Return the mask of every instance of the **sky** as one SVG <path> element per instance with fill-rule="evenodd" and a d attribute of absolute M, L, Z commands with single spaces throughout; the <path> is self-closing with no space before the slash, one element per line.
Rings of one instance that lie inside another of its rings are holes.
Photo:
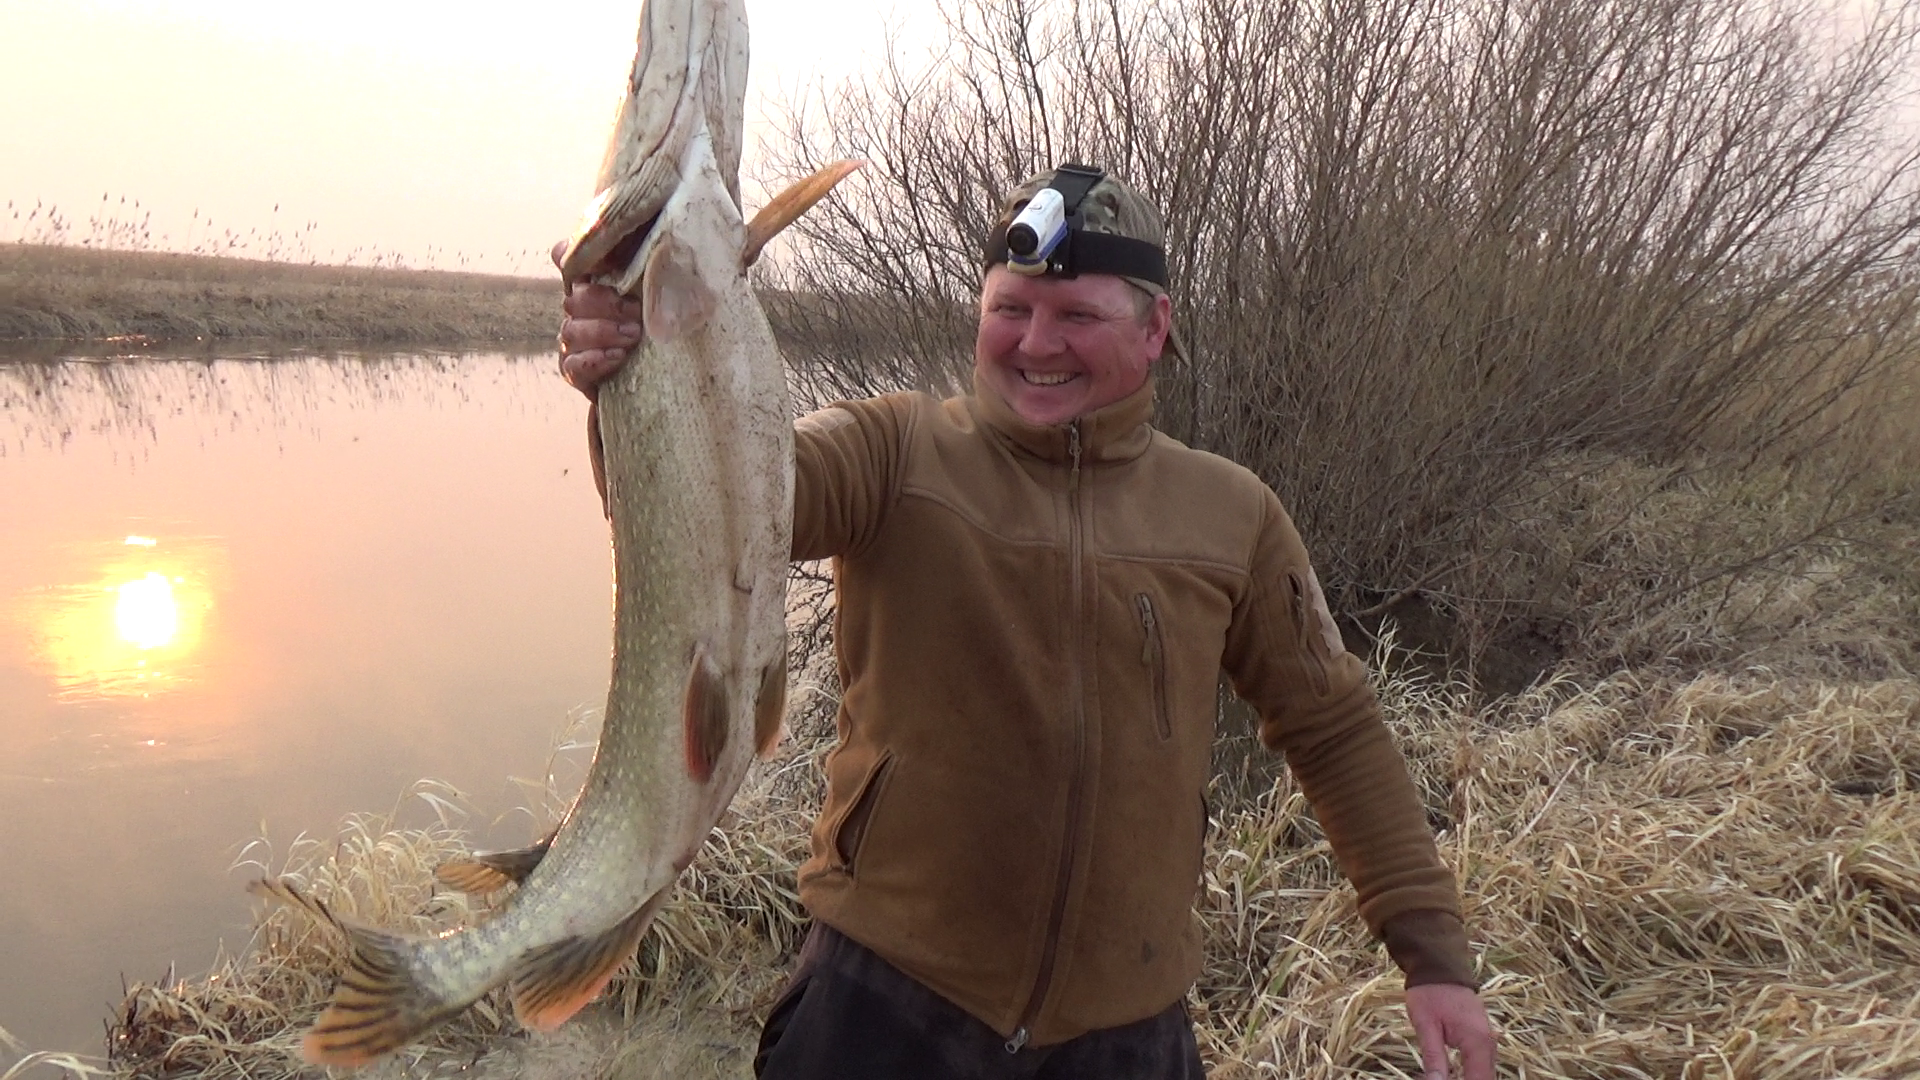
<path fill-rule="evenodd" d="M 56 207 L 71 224 L 68 242 L 107 234 L 106 222 L 151 220 L 150 246 L 187 250 L 238 235 L 251 254 L 363 262 L 397 255 L 409 264 L 537 274 L 547 272 L 546 249 L 571 231 L 588 197 L 632 58 L 640 0 L 579 0 L 563 5 L 446 3 L 426 0 L 336 0 L 320 5 L 274 0 L 0 0 L 0 203 L 0 241 L 45 238 L 44 216 L 28 221 L 36 205 Z M 783 106 L 811 85 L 841 81 L 880 59 L 890 36 L 923 55 L 935 12 L 927 0 L 747 0 L 753 55 L 748 96 L 748 152 Z"/>

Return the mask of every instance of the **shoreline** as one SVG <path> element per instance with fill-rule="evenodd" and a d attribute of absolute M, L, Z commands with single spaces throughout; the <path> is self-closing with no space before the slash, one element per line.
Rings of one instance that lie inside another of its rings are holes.
<path fill-rule="evenodd" d="M 558 280 L 448 271 L 293 264 L 207 256 L 4 243 L 0 248 L 0 343 L 31 347 L 98 344 L 130 346 L 131 350 L 196 342 L 262 339 L 286 343 L 396 345 L 524 344 L 549 348 L 560 317 Z"/>

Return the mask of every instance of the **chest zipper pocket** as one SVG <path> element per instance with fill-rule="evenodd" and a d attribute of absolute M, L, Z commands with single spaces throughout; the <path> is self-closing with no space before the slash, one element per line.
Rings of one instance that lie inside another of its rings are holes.
<path fill-rule="evenodd" d="M 1325 646 L 1317 614 L 1304 579 L 1298 572 L 1290 572 L 1288 576 L 1298 648 L 1312 688 L 1317 696 L 1325 696 L 1329 689 L 1328 657 L 1323 655 Z"/>
<path fill-rule="evenodd" d="M 1160 626 L 1150 596 L 1144 592 L 1136 594 L 1135 601 L 1143 629 L 1142 665 L 1148 670 L 1151 687 L 1151 695 L 1159 738 L 1164 742 L 1172 738 L 1171 723 L 1167 700 L 1165 653 Z"/>
<path fill-rule="evenodd" d="M 882 794 L 893 763 L 891 751 L 883 751 L 866 776 L 833 833 L 834 852 L 840 867 L 850 877 L 854 877 L 864 841 L 870 826 L 872 816 Z"/>

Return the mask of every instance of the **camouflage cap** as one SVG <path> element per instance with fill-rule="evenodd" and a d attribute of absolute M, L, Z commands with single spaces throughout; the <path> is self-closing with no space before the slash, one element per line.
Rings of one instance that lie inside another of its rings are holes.
<path fill-rule="evenodd" d="M 1079 205 L 1079 231 L 1116 235 L 1140 241 L 1165 251 L 1165 235 L 1160 210 L 1134 188 L 1110 174 L 1104 174 L 1087 192 Z M 1002 202 L 991 236 L 998 238 L 1003 251 L 1006 228 L 1034 196 L 1054 183 L 1058 171 L 1048 171 L 1029 178 L 1013 189 Z M 1144 277 L 1120 274 L 1124 280 L 1151 296 L 1170 295 L 1167 287 L 1160 282 Z M 1179 334 L 1170 327 L 1165 352 L 1181 361 L 1188 358 Z M 993 240 L 989 242 L 987 266 L 995 264 Z"/>

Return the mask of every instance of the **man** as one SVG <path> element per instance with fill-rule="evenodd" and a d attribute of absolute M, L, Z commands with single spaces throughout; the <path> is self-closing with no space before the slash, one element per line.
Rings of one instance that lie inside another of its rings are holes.
<path fill-rule="evenodd" d="M 859 1077 L 1199 1078 L 1203 1073 L 1183 1001 L 1202 964 L 1192 905 L 1201 873 L 1217 673 L 1260 713 L 1262 741 L 1285 754 L 1359 896 L 1360 913 L 1406 973 L 1408 1006 L 1428 1078 L 1449 1077 L 1447 1046 L 1459 1048 L 1465 1080 L 1493 1080 L 1493 1036 L 1476 992 L 1454 879 L 1437 857 L 1423 810 L 1356 658 L 1345 652 L 1300 539 L 1273 492 L 1246 470 L 1152 430 L 1152 364 L 1175 348 L 1159 214 L 1128 186 L 1095 170 L 1069 165 L 1027 181 L 1008 198 L 985 257 L 972 394 L 942 402 L 914 393 L 839 404 L 796 422 L 794 559 L 835 559 L 838 658 L 844 689 L 826 799 L 798 885 L 815 924 L 790 987 L 770 1013 L 755 1070 L 768 1080 Z M 638 306 L 603 287 L 575 286 L 561 334 L 563 374 L 590 397 L 639 341 Z M 1057 247 L 1008 227 L 1037 198 L 1036 211 L 1057 204 L 1065 235 Z"/>

